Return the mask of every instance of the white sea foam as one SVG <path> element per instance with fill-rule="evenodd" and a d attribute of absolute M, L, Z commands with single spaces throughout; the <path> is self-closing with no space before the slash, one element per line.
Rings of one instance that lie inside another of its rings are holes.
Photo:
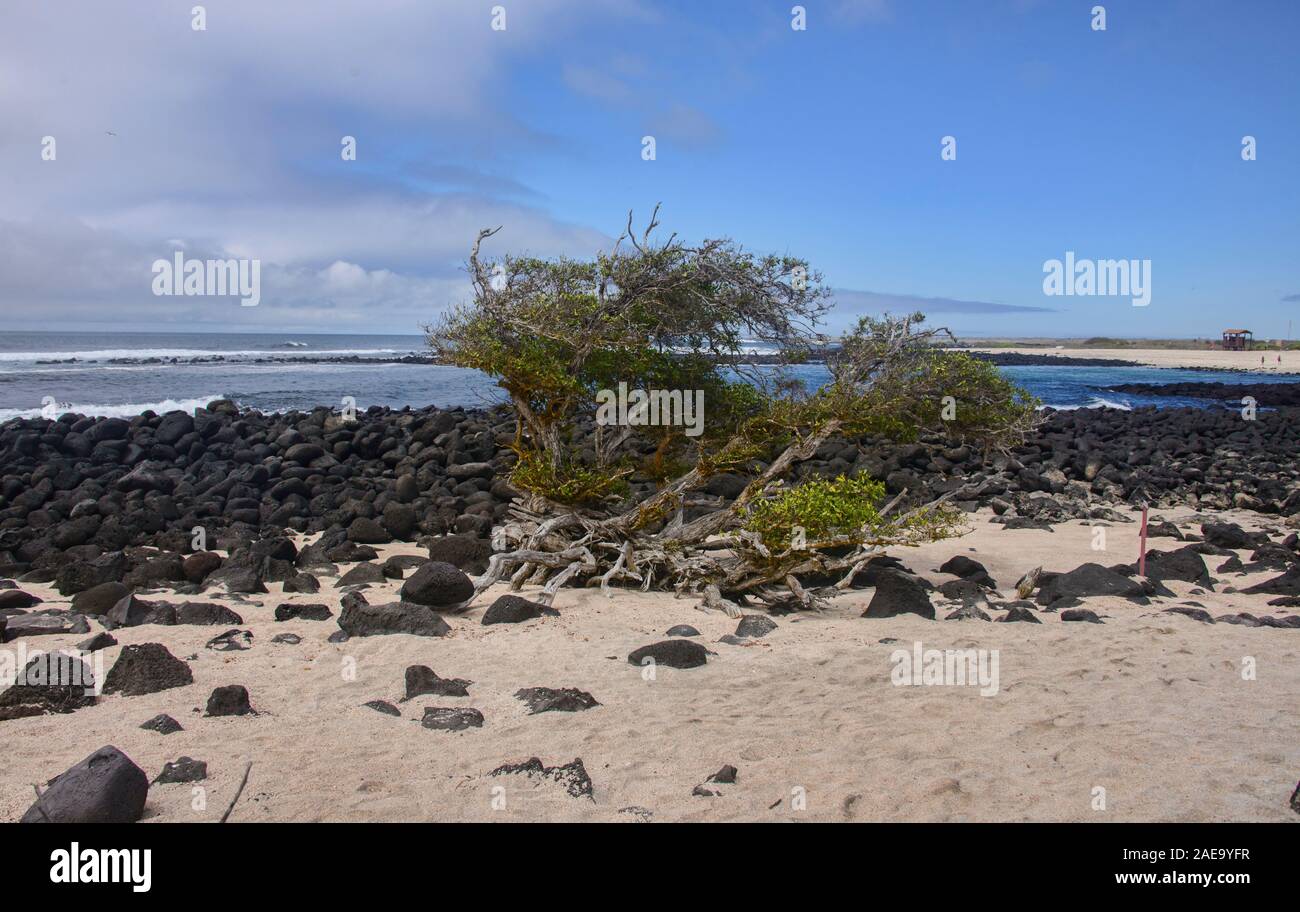
<path fill-rule="evenodd" d="M 1059 411 L 1070 411 L 1082 408 L 1111 408 L 1126 411 L 1131 411 L 1133 407 L 1128 404 L 1099 397 L 1094 395 L 1087 403 L 1082 405 L 1076 404 L 1067 405 L 1063 404 L 1044 403 L 1038 409 L 1050 408 Z"/>
<path fill-rule="evenodd" d="M 270 357 L 366 356 L 402 355 L 420 353 L 413 349 L 330 349 L 305 352 L 298 348 L 294 354 L 283 349 L 263 349 L 230 351 L 186 349 L 113 349 L 78 351 L 44 352 L 0 352 L 0 362 L 66 361 L 74 358 L 80 361 L 106 361 L 116 359 L 139 361 L 146 359 L 187 359 L 221 357 L 228 359 L 240 359 Z"/>
<path fill-rule="evenodd" d="M 97 417 L 112 417 L 129 418 L 134 417 L 146 411 L 151 411 L 160 414 L 177 410 L 192 413 L 195 409 L 204 407 L 212 401 L 225 398 L 221 393 L 198 398 L 177 400 L 169 399 L 156 402 L 106 405 L 71 403 L 59 403 L 54 410 L 55 417 L 68 413 Z M 38 418 L 45 414 L 41 408 L 33 409 L 0 409 L 0 422 L 16 418 Z"/>

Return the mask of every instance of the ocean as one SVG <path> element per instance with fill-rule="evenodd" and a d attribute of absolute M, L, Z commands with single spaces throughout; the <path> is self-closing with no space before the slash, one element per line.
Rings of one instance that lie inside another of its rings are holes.
<path fill-rule="evenodd" d="M 57 333 L 0 333 L 0 421 L 17 416 L 38 416 L 51 401 L 58 412 L 127 417 L 146 411 L 190 410 L 222 397 L 262 411 L 306 410 L 321 405 L 341 408 L 350 396 L 359 410 L 374 405 L 393 407 L 453 406 L 482 407 L 501 401 L 501 392 L 488 377 L 471 370 L 396 360 L 427 354 L 422 336 L 309 334 Z M 1004 375 L 1054 408 L 1213 405 L 1202 400 L 1167 397 L 1154 398 L 1106 391 L 1104 387 L 1126 383 L 1216 382 L 1231 383 L 1295 382 L 1300 378 L 1224 371 L 1203 371 L 1121 366 L 1032 366 L 1001 366 Z M 805 384 L 816 385 L 827 378 L 823 366 L 804 364 L 795 373 Z"/>

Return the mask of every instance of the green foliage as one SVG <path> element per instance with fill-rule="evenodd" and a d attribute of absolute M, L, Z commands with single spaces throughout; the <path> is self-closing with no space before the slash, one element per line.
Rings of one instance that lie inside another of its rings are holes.
<path fill-rule="evenodd" d="M 557 466 L 534 450 L 524 450 L 510 474 L 510 484 L 518 490 L 535 493 L 562 504 L 578 506 L 599 503 L 610 497 L 625 497 L 630 489 L 624 477 L 631 471 L 622 466 L 616 471 L 596 469 L 565 461 Z"/>
<path fill-rule="evenodd" d="M 756 534 L 774 556 L 790 551 L 805 552 L 848 545 L 870 545 L 913 544 L 950 537 L 957 532 L 962 523 L 961 513 L 944 504 L 909 514 L 902 518 L 881 515 L 880 510 L 886 493 L 883 484 L 866 476 L 841 476 L 832 479 L 820 478 L 810 479 L 751 505 L 745 516 L 744 528 Z M 803 529 L 802 543 L 796 533 L 797 529 Z"/>
<path fill-rule="evenodd" d="M 867 477 L 838 476 L 832 479 L 821 478 L 811 479 L 751 505 L 745 523 L 746 529 L 759 535 L 765 546 L 775 552 L 790 549 L 797 527 L 802 529 L 806 543 L 811 546 L 817 543 L 840 542 L 854 539 L 865 530 L 879 527 L 882 523 L 879 508 L 885 496 L 884 484 Z"/>

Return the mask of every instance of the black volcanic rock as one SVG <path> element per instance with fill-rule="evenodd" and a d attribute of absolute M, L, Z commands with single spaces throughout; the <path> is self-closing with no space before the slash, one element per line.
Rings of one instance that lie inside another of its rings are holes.
<path fill-rule="evenodd" d="M 888 618 L 907 613 L 916 614 L 931 619 L 935 619 L 935 610 L 925 589 L 916 578 L 906 573 L 895 570 L 881 570 L 876 577 L 876 590 L 861 618 Z"/>
<path fill-rule="evenodd" d="M 443 610 L 453 610 L 471 598 L 474 593 L 474 585 L 465 573 L 450 564 L 437 561 L 430 561 L 417 569 L 404 583 L 399 592 L 400 600 Z"/>
<path fill-rule="evenodd" d="M 506 624 L 519 623 L 546 615 L 558 617 L 560 613 L 552 607 L 509 594 L 505 594 L 497 598 L 486 611 L 481 621 L 481 625 Z"/>
<path fill-rule="evenodd" d="M 128 588 L 120 582 L 106 582 L 82 591 L 73 596 L 71 603 L 72 610 L 85 615 L 94 616 L 105 615 L 123 599 L 130 595 Z"/>
<path fill-rule="evenodd" d="M 484 717 L 478 709 L 470 708 L 426 707 L 421 722 L 422 728 L 458 732 L 472 727 L 477 728 L 484 724 Z"/>
<path fill-rule="evenodd" d="M 1253 550 L 1268 542 L 1268 537 L 1259 533 L 1251 533 L 1244 530 L 1240 525 L 1233 523 L 1204 523 L 1201 527 L 1204 540 L 1209 543 L 1226 549 Z"/>
<path fill-rule="evenodd" d="M 737 637 L 760 638 L 777 629 L 777 624 L 769 617 L 762 615 L 742 615 L 735 630 L 733 635 Z"/>
<path fill-rule="evenodd" d="M 405 671 L 405 701 L 424 695 L 431 695 L 455 697 L 468 697 L 468 687 L 472 682 L 461 679 L 443 679 L 427 666 L 411 665 Z"/>
<path fill-rule="evenodd" d="M 1197 584 L 1208 588 L 1212 585 L 1208 570 L 1201 554 L 1188 546 L 1175 551 L 1167 551 L 1149 550 L 1146 554 L 1145 566 L 1147 578 L 1158 580 L 1178 580 Z"/>
<path fill-rule="evenodd" d="M 21 823 L 61 823 L 82 824 L 105 823 L 134 823 L 142 816 L 149 788 L 148 779 L 144 772 L 116 747 L 104 746 L 49 782 L 49 786 L 23 815 Z"/>
<path fill-rule="evenodd" d="M 274 616 L 276 621 L 285 621 L 297 619 L 319 621 L 328 620 L 334 616 L 327 604 L 305 604 L 283 603 L 276 607 Z"/>
<path fill-rule="evenodd" d="M 168 735 L 185 729 L 174 719 L 170 716 L 165 714 L 161 714 L 152 718 L 139 726 L 141 729 L 154 731 L 163 735 Z"/>
<path fill-rule="evenodd" d="M 1279 595 L 1300 595 L 1300 565 L 1292 568 L 1281 575 L 1252 586 L 1240 591 L 1249 594 L 1258 594 L 1256 593 Z"/>
<path fill-rule="evenodd" d="M 41 603 L 43 599 L 19 589 L 0 590 L 0 610 L 9 609 L 27 609 Z"/>
<path fill-rule="evenodd" d="M 1098 624 L 1103 624 L 1102 620 L 1094 611 L 1084 608 L 1072 608 L 1061 611 L 1060 616 L 1060 620 L 1066 622 L 1082 622 Z"/>
<path fill-rule="evenodd" d="M 1142 584 L 1095 563 L 1086 563 L 1071 571 L 1053 576 L 1040 587 L 1037 600 L 1040 605 L 1049 605 L 1063 599 L 1106 595 L 1126 598 L 1141 597 L 1146 594 Z"/>
<path fill-rule="evenodd" d="M 486 571 L 492 552 L 491 546 L 487 539 L 471 535 L 448 535 L 427 540 L 428 555 L 431 560 L 450 564 L 470 574 L 479 575 Z"/>
<path fill-rule="evenodd" d="M 707 650 L 700 644 L 684 639 L 671 639 L 639 648 L 628 655 L 628 664 L 637 665 L 651 664 L 647 659 L 656 665 L 664 665 L 675 668 L 687 669 L 701 666 L 707 664 Z"/>
<path fill-rule="evenodd" d="M 545 767 L 539 758 L 533 757 L 524 762 L 503 764 L 492 771 L 489 775 L 524 775 L 530 778 L 543 778 L 552 780 L 560 784 L 571 797 L 584 797 L 594 800 L 593 791 L 593 784 L 580 758 L 575 758 L 571 763 L 561 766 Z"/>
<path fill-rule="evenodd" d="M 1042 624 L 1041 620 L 1035 615 L 1033 611 L 1027 608 L 1012 605 L 1009 609 L 1007 614 L 1002 617 L 997 619 L 1000 622 L 1025 622 L 1037 624 Z"/>
<path fill-rule="evenodd" d="M 241 685 L 228 685 L 213 689 L 209 697 L 204 715 L 210 717 L 235 716 L 251 714 L 256 714 L 251 706 L 247 689 Z"/>
<path fill-rule="evenodd" d="M 69 713 L 95 703 L 94 689 L 97 684 L 91 667 L 78 658 L 60 652 L 43 652 L 28 661 L 13 684 L 0 693 L 0 721 L 56 713 Z"/>
<path fill-rule="evenodd" d="M 349 636 L 367 636 L 405 633 L 420 636 L 442 637 L 450 633 L 451 628 L 435 610 L 423 605 L 403 601 L 380 605 L 351 604 L 344 607 L 338 619 L 339 627 Z"/>
<path fill-rule="evenodd" d="M 520 689 L 513 695 L 528 705 L 530 714 L 536 714 L 553 711 L 568 712 L 576 712 L 586 710 L 601 705 L 591 694 L 574 688 L 555 689 L 542 687 Z"/>
<path fill-rule="evenodd" d="M 201 781 L 207 778 L 207 762 L 194 760 L 186 756 L 182 756 L 175 761 L 170 761 L 165 764 L 162 770 L 154 780 L 154 784 L 171 784 Z"/>
<path fill-rule="evenodd" d="M 188 685 L 193 683 L 193 674 L 188 664 L 172 655 L 161 643 L 145 643 L 125 646 L 106 676 L 103 689 L 106 694 L 120 693 L 126 696 L 137 696 Z"/>

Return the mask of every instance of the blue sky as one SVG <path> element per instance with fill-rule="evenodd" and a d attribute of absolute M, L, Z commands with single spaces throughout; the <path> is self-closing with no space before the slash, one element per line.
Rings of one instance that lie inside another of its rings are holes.
<path fill-rule="evenodd" d="M 530 0 L 526 2 L 210 3 L 206 32 L 192 31 L 188 1 L 143 0 L 127 15 L 90 0 L 51 4 L 14 0 L 0 9 L 0 111 L 0 305 L 10 327 L 410 332 L 467 293 L 459 268 L 478 225 L 505 225 L 488 250 L 588 256 L 619 233 L 629 207 L 644 216 L 659 201 L 664 229 L 693 240 L 725 234 L 754 249 L 806 256 L 841 293 L 837 324 L 862 311 L 919 307 L 960 333 L 1027 336 L 1203 336 L 1240 324 L 1275 338 L 1300 319 L 1300 5 L 1287 0 L 1106 2 L 1106 31 L 1091 29 L 1093 2 L 862 0 L 806 2 L 807 30 L 791 30 L 791 3 Z M 180 246 L 193 256 L 248 255 L 263 261 L 262 304 L 244 309 L 224 299 L 152 298 L 148 263 Z M 1069 251 L 1081 258 L 1151 260 L 1151 306 L 1135 309 L 1126 297 L 1045 297 L 1042 264 Z M 339 160 L 340 136 L 357 136 L 358 161 Z M 58 137 L 58 161 L 40 161 L 42 136 Z M 957 160 L 940 160 L 941 136 L 956 137 Z M 506 31 L 490 29 L 492 5 L 506 7 Z M 1256 137 L 1258 160 L 1242 161 L 1242 136 Z M 641 136 L 656 136 L 656 160 L 641 159 Z"/>

